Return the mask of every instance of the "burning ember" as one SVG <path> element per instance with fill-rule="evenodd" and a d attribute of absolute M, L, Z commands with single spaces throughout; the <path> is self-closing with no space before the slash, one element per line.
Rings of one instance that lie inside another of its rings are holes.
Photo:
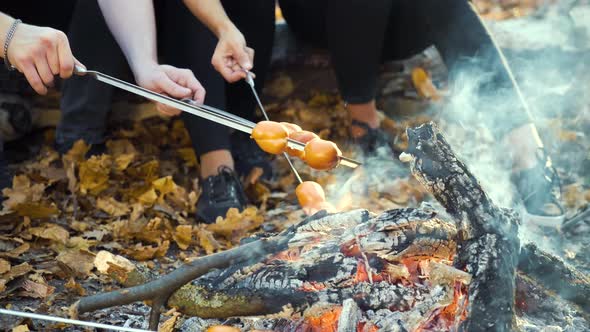
<path fill-rule="evenodd" d="M 456 250 L 456 230 L 454 225 L 439 218 L 435 212 L 423 209 L 401 209 L 388 211 L 378 216 L 372 216 L 365 210 L 329 215 L 299 227 L 289 244 L 289 248 L 257 264 L 246 264 L 212 272 L 198 279 L 183 292 L 177 292 L 168 303 L 186 313 L 205 318 L 219 318 L 235 315 L 235 302 L 245 299 L 253 304 L 243 309 L 241 315 L 260 315 L 276 313 L 288 306 L 300 313 L 300 317 L 283 327 L 272 326 L 273 331 L 337 331 L 339 326 L 354 326 L 357 331 L 371 331 L 380 328 L 391 331 L 428 331 L 455 329 L 466 316 L 465 288 L 472 278 L 466 273 L 450 266 Z M 205 303 L 196 311 L 193 304 L 212 297 L 223 300 Z"/>

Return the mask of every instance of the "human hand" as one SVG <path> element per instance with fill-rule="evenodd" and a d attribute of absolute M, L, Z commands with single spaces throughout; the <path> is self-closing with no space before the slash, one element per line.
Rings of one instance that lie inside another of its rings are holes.
<path fill-rule="evenodd" d="M 198 103 L 203 103 L 205 96 L 205 90 L 190 70 L 186 69 L 181 69 L 167 65 L 152 64 L 152 65 L 138 67 L 142 69 L 134 70 L 136 81 L 139 85 L 149 90 L 171 96 L 178 99 L 189 98 Z M 172 107 L 157 102 L 157 108 L 160 113 L 170 116 L 178 115 L 181 111 Z"/>
<path fill-rule="evenodd" d="M 211 63 L 214 67 L 228 82 L 232 83 L 242 79 L 246 78 L 246 71 L 252 70 L 254 55 L 254 49 L 247 47 L 245 39 L 241 32 L 234 26 L 219 34 L 219 40 L 213 55 Z"/>
<path fill-rule="evenodd" d="M 27 80 L 36 92 L 43 95 L 47 93 L 49 87 L 54 87 L 54 76 L 58 75 L 62 78 L 69 78 L 73 73 L 75 64 L 81 65 L 74 57 L 70 48 L 68 40 L 65 34 L 61 31 L 46 27 L 40 27 L 22 23 L 17 26 L 14 36 L 10 42 L 7 54 L 9 62 L 19 71 L 24 74 Z"/>

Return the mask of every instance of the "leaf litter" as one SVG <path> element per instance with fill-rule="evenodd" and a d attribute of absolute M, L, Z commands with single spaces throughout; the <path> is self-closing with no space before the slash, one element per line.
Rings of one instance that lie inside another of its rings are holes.
<path fill-rule="evenodd" d="M 3 232 L 0 238 L 0 304 L 22 310 L 28 307 L 44 313 L 65 317 L 69 306 L 82 296 L 117 288 L 125 281 L 120 279 L 133 266 L 142 266 L 157 274 L 167 273 L 182 262 L 238 246 L 241 240 L 259 232 L 276 232 L 302 220 L 304 214 L 298 206 L 294 193 L 296 182 L 284 160 L 278 158 L 272 163 L 279 175 L 272 181 L 261 180 L 261 169 L 256 169 L 242 181 L 252 204 L 242 212 L 232 209 L 213 224 L 199 224 L 194 217 L 194 208 L 200 194 L 197 159 L 191 146 L 190 139 L 180 120 L 155 117 L 116 126 L 106 144 L 106 154 L 85 158 L 90 147 L 80 140 L 61 158 L 47 143 L 36 158 L 20 164 L 11 188 L 3 189 L 4 200 L 0 223 Z M 322 137 L 338 142 L 345 154 L 354 156 L 355 151 L 347 145 L 349 120 L 343 102 L 335 92 L 313 91 L 304 96 L 296 95 L 297 90 L 304 85 L 286 72 L 278 72 L 270 82 L 265 95 L 270 96 L 267 110 L 273 120 L 297 123 L 304 129 L 314 131 Z M 329 200 L 341 209 L 364 208 L 377 212 L 393 208 L 417 205 L 430 198 L 415 180 L 404 173 L 385 183 L 372 186 L 365 172 L 340 169 L 329 172 L 315 172 L 296 160 L 296 166 L 304 178 L 317 181 L 326 189 Z M 565 181 L 565 204 L 571 211 L 585 208 L 590 200 L 590 174 L 568 170 L 567 156 L 574 152 L 586 151 L 584 162 L 590 165 L 590 144 L 584 134 L 584 123 L 590 123 L 590 115 L 587 119 L 553 118 L 541 123 L 542 131 L 549 134 L 551 153 L 559 156 L 555 161 Z M 404 128 L 432 120 L 432 114 L 420 112 L 408 117 L 383 117 L 382 127 L 392 136 L 394 151 L 402 151 L 408 146 Z M 404 74 L 405 89 L 414 89 L 416 102 L 433 102 L 441 95 L 424 65 Z M 121 325 L 130 318 L 138 328 L 145 316 L 145 305 L 134 304 L 121 307 L 119 312 L 88 314 L 88 319 Z M 162 331 L 171 331 L 182 322 L 182 316 L 171 311 L 161 324 Z M 26 331 L 29 326 L 10 319 L 13 330 Z M 493 7 L 483 7 L 491 17 L 498 10 Z M 579 258 L 568 249 L 566 257 Z M 485 6 L 484 1 L 477 1 L 477 6 Z M 358 183 L 370 184 L 358 187 Z"/>

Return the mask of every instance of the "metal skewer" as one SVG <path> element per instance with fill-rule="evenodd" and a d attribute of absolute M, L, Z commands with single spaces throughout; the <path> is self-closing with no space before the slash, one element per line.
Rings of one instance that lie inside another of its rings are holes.
<path fill-rule="evenodd" d="M 261 111 L 264 117 L 268 122 L 270 119 L 264 107 L 261 102 L 257 93 L 255 89 L 255 84 L 251 72 L 246 71 L 246 82 L 250 87 Z M 302 179 L 287 153 L 283 151 L 283 155 L 288 163 L 293 173 L 297 180 L 300 184 L 303 182 Z"/>
<path fill-rule="evenodd" d="M 74 72 L 78 75 L 88 75 L 100 81 L 143 97 L 175 108 L 194 115 L 220 124 L 251 135 L 253 129 L 256 124 L 243 118 L 237 116 L 210 106 L 198 104 L 184 100 L 178 100 L 168 96 L 156 93 L 144 88 L 96 71 L 88 70 L 77 65 Z M 362 164 L 358 161 L 344 157 L 340 157 L 340 164 L 354 169 Z M 288 138 L 287 143 L 289 147 L 297 150 L 304 151 L 305 144 Z"/>
<path fill-rule="evenodd" d="M 14 316 L 22 317 L 40 320 L 50 321 L 74 325 L 91 327 L 96 328 L 108 330 L 123 331 L 128 332 L 150 332 L 152 331 L 141 329 L 131 328 L 115 326 L 106 324 L 99 323 L 89 322 L 84 321 L 51 316 L 25 312 L 16 311 L 12 310 L 0 309 L 0 314 Z"/>

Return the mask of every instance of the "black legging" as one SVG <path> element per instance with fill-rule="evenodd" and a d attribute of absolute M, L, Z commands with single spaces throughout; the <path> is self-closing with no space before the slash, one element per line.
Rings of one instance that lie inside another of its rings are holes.
<path fill-rule="evenodd" d="M 341 93 L 344 100 L 350 103 L 364 103 L 372 100 L 376 97 L 377 81 L 380 64 L 387 60 L 399 60 L 415 54 L 434 44 L 440 52 L 448 67 L 453 81 L 457 69 L 465 70 L 470 66 L 493 74 L 487 82 L 481 85 L 479 89 L 491 89 L 501 94 L 519 108 L 518 99 L 506 71 L 502 69 L 500 58 L 495 50 L 492 40 L 470 3 L 464 0 L 279 0 L 283 15 L 292 30 L 298 37 L 329 49 Z M 502 119 L 515 127 L 530 121 L 526 112 L 517 111 L 502 115 Z"/>
<path fill-rule="evenodd" d="M 227 110 L 250 119 L 254 118 L 255 102 L 248 87 L 243 81 L 227 85 L 221 76 L 211 65 L 211 58 L 217 41 L 214 35 L 201 23 L 190 12 L 180 0 L 154 0 L 158 30 L 158 45 L 161 62 L 183 68 L 191 69 L 207 91 L 205 103 L 215 107 Z M 75 140 L 82 139 L 93 144 L 104 142 L 107 118 L 114 89 L 109 86 L 85 77 L 78 77 L 66 81 L 63 88 L 62 107 L 62 119 L 57 132 L 57 143 L 67 145 L 72 144 Z M 75 56 L 89 68 L 115 76 L 130 79 L 130 73 L 125 57 L 110 32 L 95 0 L 81 0 L 76 6 L 69 32 L 70 43 Z M 274 0 L 247 1 L 247 6 L 242 0 L 224 0 L 222 2 L 229 16 L 245 36 L 249 46 L 256 50 L 254 70 L 257 76 L 257 90 L 262 89 L 270 59 L 274 29 Z M 230 148 L 229 130 L 225 127 L 191 115 L 183 113 L 182 117 L 190 135 L 196 152 L 198 156 L 211 151 Z"/>

